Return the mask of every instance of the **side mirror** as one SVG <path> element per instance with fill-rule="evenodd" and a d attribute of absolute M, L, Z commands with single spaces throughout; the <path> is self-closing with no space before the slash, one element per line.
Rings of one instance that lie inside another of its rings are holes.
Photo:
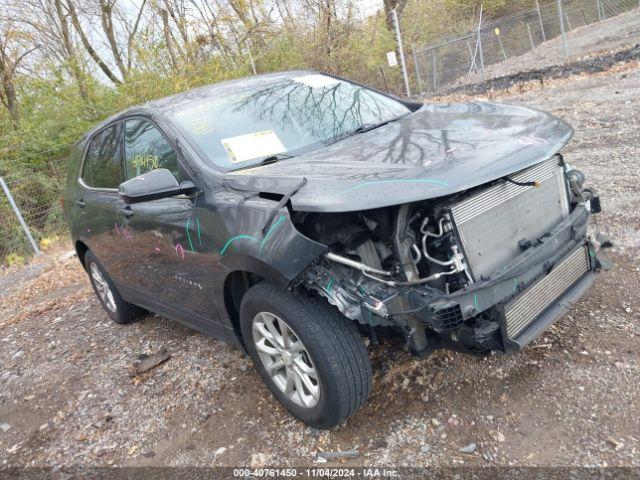
<path fill-rule="evenodd" d="M 190 194 L 195 193 L 197 189 L 193 183 L 189 181 L 178 182 L 174 175 L 168 169 L 156 169 L 140 175 L 124 182 L 119 187 L 119 193 L 127 203 L 131 203 L 147 201 L 174 196 L 180 194 Z"/>

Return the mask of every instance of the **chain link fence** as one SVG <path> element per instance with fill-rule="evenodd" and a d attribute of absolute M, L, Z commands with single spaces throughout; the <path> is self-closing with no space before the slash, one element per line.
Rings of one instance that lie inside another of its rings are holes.
<path fill-rule="evenodd" d="M 31 256 L 47 246 L 65 231 L 65 224 L 59 198 L 63 189 L 64 175 L 59 172 L 48 171 L 44 172 L 34 171 L 29 174 L 11 175 L 0 176 L 0 261 L 0 265 L 11 265 L 23 263 Z M 63 166 L 66 160 L 60 159 L 54 163 Z"/>
<path fill-rule="evenodd" d="M 500 73 L 495 66 L 488 72 L 489 68 L 533 50 L 541 44 L 560 36 L 563 30 L 568 33 L 575 29 L 589 25 L 640 7 L 640 0 L 562 0 L 543 4 L 536 2 L 536 7 L 481 24 L 477 30 L 444 41 L 435 45 L 413 48 L 412 54 L 418 90 L 421 94 L 434 94 L 456 84 L 475 83 Z"/>

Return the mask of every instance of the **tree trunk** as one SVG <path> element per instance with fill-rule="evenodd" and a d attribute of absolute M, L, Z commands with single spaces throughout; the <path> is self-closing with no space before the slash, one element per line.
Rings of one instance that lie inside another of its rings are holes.
<path fill-rule="evenodd" d="M 16 92 L 14 83 L 12 78 L 3 78 L 3 91 L 5 103 L 6 107 L 9 112 L 11 119 L 12 125 L 15 131 L 18 131 L 20 128 L 20 120 L 19 105 Z"/>
<path fill-rule="evenodd" d="M 394 26 L 392 14 L 392 10 L 396 10 L 399 16 L 407 5 L 407 0 L 383 0 L 383 6 L 385 14 L 385 19 L 387 30 L 393 33 L 395 28 Z"/>
<path fill-rule="evenodd" d="M 124 63 L 114 34 L 112 10 L 112 4 L 104 0 L 100 0 L 101 21 L 103 30 L 106 36 L 113 56 L 116 64 L 125 82 L 128 73 Z"/>
<path fill-rule="evenodd" d="M 121 85 L 122 81 L 116 77 L 112 71 L 101 58 L 92 46 L 82 28 L 76 11 L 71 0 L 67 0 L 67 6 L 73 26 L 78 33 L 84 47 L 87 52 L 107 77 L 116 85 Z"/>
<path fill-rule="evenodd" d="M 171 37 L 170 29 L 168 19 L 168 13 L 166 9 L 162 9 L 161 14 L 163 25 L 163 33 L 165 41 L 171 60 L 174 69 L 177 69 L 178 65 L 176 54 L 173 47 L 173 40 Z"/>
<path fill-rule="evenodd" d="M 60 23 L 61 34 L 63 47 L 67 54 L 71 73 L 77 83 L 80 95 L 83 100 L 86 104 L 90 103 L 86 79 L 78 61 L 69 30 L 67 18 L 63 10 L 61 0 L 54 0 L 55 9 Z"/>

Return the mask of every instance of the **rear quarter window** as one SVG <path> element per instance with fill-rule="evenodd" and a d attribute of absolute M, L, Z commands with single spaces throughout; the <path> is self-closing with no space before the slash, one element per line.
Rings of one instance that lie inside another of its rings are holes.
<path fill-rule="evenodd" d="M 117 188 L 123 180 L 122 163 L 118 138 L 118 125 L 116 124 L 102 130 L 93 136 L 90 141 L 86 152 L 82 177 L 83 182 L 88 186 L 94 188 Z"/>

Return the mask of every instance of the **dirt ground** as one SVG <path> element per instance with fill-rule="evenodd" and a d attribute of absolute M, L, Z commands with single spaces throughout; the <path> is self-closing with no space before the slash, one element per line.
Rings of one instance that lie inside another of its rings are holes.
<path fill-rule="evenodd" d="M 514 95 L 494 95 L 492 99 L 548 110 L 570 121 L 577 133 L 564 153 L 567 160 L 587 173 L 589 184 L 601 192 L 604 212 L 596 218 L 599 229 L 608 231 L 616 244 L 609 254 L 617 266 L 601 276 L 588 294 L 568 314 L 519 355 L 477 358 L 444 351 L 417 360 L 387 344 L 370 350 L 375 374 L 373 393 L 367 406 L 343 425 L 327 432 L 314 431 L 289 416 L 264 387 L 248 359 L 240 352 L 154 314 L 128 326 L 112 325 L 89 288 L 88 280 L 76 260 L 50 261 L 28 273 L 20 272 L 0 279 L 0 469 L 4 466 L 263 466 L 320 465 L 315 457 L 319 451 L 358 450 L 359 456 L 342 465 L 411 466 L 640 466 L 640 352 L 640 169 L 640 63 L 631 61 L 603 74 L 577 76 L 549 82 Z M 172 358 L 147 373 L 131 378 L 128 367 L 142 354 L 155 352 L 166 347 Z M 472 453 L 459 452 L 473 443 Z"/>

